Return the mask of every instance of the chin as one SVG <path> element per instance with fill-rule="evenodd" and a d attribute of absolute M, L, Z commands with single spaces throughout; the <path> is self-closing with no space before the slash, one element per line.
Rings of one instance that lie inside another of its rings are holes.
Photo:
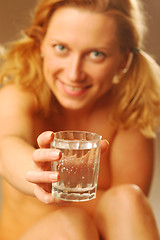
<path fill-rule="evenodd" d="M 91 107 L 92 104 L 93 106 L 93 101 L 90 101 L 90 99 L 82 99 L 84 98 L 78 99 L 69 99 L 60 97 L 58 98 L 57 96 L 57 101 L 58 101 L 60 106 L 65 109 L 71 111 L 85 110 Z"/>
<path fill-rule="evenodd" d="M 85 109 L 85 107 L 83 106 L 76 106 L 66 105 L 68 106 L 64 105 L 66 106 L 63 105 L 62 107 L 68 110 L 72 111 L 76 111 Z"/>
<path fill-rule="evenodd" d="M 71 103 L 65 104 L 67 103 L 63 104 L 65 103 L 60 103 L 61 107 L 65 109 L 70 111 L 74 111 L 85 110 L 86 109 L 88 105 L 87 104 L 83 105 L 85 104 L 73 103 L 75 104 Z"/>

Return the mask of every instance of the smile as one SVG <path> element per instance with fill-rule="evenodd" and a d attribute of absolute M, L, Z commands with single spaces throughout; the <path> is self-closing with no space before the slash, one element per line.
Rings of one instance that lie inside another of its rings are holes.
<path fill-rule="evenodd" d="M 79 87 L 75 87 L 67 85 L 66 86 L 67 88 L 73 91 L 80 91 L 84 89 L 84 88 Z"/>
<path fill-rule="evenodd" d="M 72 96 L 79 96 L 84 94 L 91 86 L 92 85 L 86 86 L 82 86 L 84 87 L 78 86 L 72 86 L 65 83 L 59 80 L 58 82 L 61 88 L 65 94 Z"/>

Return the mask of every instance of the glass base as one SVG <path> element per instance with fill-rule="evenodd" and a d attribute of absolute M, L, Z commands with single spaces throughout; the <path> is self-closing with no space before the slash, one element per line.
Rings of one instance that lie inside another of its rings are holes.
<path fill-rule="evenodd" d="M 96 198 L 96 187 L 90 188 L 58 188 L 54 186 L 52 188 L 52 195 L 56 198 L 65 201 L 77 202 L 86 201 L 92 200 L 92 199 Z"/>

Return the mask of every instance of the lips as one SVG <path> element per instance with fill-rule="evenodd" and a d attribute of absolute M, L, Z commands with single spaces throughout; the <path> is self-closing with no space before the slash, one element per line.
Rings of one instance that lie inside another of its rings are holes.
<path fill-rule="evenodd" d="M 60 86 L 64 93 L 70 96 L 80 96 L 84 94 L 91 86 L 92 85 L 84 86 L 75 86 L 67 84 L 59 80 L 58 82 Z"/>

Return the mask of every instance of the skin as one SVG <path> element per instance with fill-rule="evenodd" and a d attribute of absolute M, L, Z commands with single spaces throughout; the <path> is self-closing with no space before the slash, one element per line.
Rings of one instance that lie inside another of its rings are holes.
<path fill-rule="evenodd" d="M 107 225 L 101 226 L 101 214 L 106 202 L 120 202 L 122 207 L 117 208 L 104 219 L 107 223 L 116 218 L 116 214 L 126 208 L 120 200 L 119 190 L 116 196 L 111 190 L 127 184 L 134 184 L 140 187 L 147 196 L 149 190 L 152 176 L 153 162 L 153 141 L 144 137 L 137 129 L 124 130 L 113 127 L 109 121 L 110 108 L 111 104 L 110 91 L 114 75 L 120 74 L 127 64 L 128 54 L 122 55 L 119 48 L 116 36 L 116 23 L 107 16 L 73 8 L 68 8 L 57 9 L 51 20 L 46 34 L 41 44 L 41 51 L 43 55 L 43 70 L 46 82 L 59 102 L 58 111 L 54 112 L 54 104 L 51 108 L 50 115 L 46 118 L 37 114 L 36 107 L 37 103 L 35 98 L 32 94 L 19 90 L 15 85 L 8 85 L 0 90 L 0 171 L 3 178 L 3 196 L 4 200 L 0 225 L 0 238 L 8 240 L 43 239 L 68 239 L 99 239 L 99 232 L 106 239 L 115 239 L 114 231 L 118 233 L 120 229 L 111 229 L 112 233 L 106 233 Z M 110 142 L 109 147 L 106 141 L 102 141 L 101 146 L 102 151 L 98 187 L 97 198 L 92 201 L 72 204 L 60 202 L 54 199 L 50 192 L 51 183 L 59 180 L 59 173 L 51 172 L 49 168 L 50 162 L 61 159 L 61 151 L 49 148 L 49 144 L 53 140 L 55 131 L 73 129 L 97 132 Z M 135 221 L 135 215 L 144 216 L 139 210 L 139 202 L 128 196 L 144 196 L 140 190 L 136 191 L 130 186 L 126 192 L 126 198 L 135 203 L 135 209 L 132 216 L 135 226 L 140 226 L 144 218 Z M 150 210 L 151 220 L 150 228 L 155 230 L 155 224 Z M 153 230 L 149 234 L 147 240 L 152 239 L 153 232 L 158 240 L 157 232 Z M 142 228 L 140 238 L 135 238 L 143 240 L 143 230 Z M 148 208 L 144 200 L 144 210 Z M 67 236 L 69 228 L 72 234 Z M 125 219 L 122 225 L 126 227 Z M 125 231 L 121 239 L 126 235 Z M 131 239 L 127 233 L 127 239 Z"/>

